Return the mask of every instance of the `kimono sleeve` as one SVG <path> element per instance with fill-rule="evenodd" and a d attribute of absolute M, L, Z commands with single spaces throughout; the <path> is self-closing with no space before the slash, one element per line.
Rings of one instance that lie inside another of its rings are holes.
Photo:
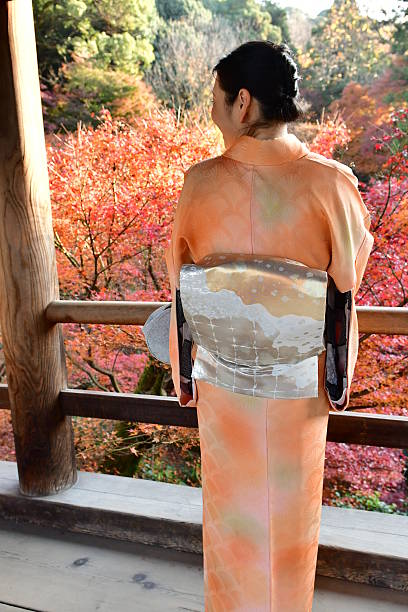
<path fill-rule="evenodd" d="M 331 258 L 327 272 L 332 278 L 340 292 L 352 291 L 355 296 L 359 289 L 373 244 L 375 238 L 369 231 L 371 223 L 371 216 L 361 197 L 358 187 L 358 180 L 350 168 L 342 164 L 342 170 L 338 171 L 334 184 L 333 196 L 326 206 L 326 212 L 330 236 Z"/>
<path fill-rule="evenodd" d="M 329 276 L 328 302 L 326 313 L 326 351 L 325 388 L 331 407 L 337 411 L 343 411 L 349 406 L 351 385 L 357 359 L 359 346 L 358 324 L 355 297 L 360 287 L 374 241 L 374 236 L 370 233 L 371 217 L 359 193 L 357 178 L 348 167 L 342 165 L 335 180 L 333 196 L 327 204 L 326 211 L 330 237 L 331 257 L 327 272 Z"/>
<path fill-rule="evenodd" d="M 179 288 L 179 275 L 181 266 L 185 263 L 192 263 L 193 259 L 189 246 L 188 238 L 184 230 L 188 225 L 188 209 L 192 196 L 192 178 L 187 170 L 184 176 L 184 184 L 178 202 L 172 229 L 171 241 L 165 252 L 165 259 L 170 283 L 172 304 L 171 305 L 169 337 L 169 351 L 174 387 L 180 406 L 195 407 L 198 397 L 195 379 L 187 380 L 181 375 L 181 370 L 190 359 L 192 367 L 194 351 L 190 351 L 191 344 L 185 342 L 183 347 L 183 330 L 187 324 L 183 320 Z M 191 390 L 186 393 L 189 385 Z"/>

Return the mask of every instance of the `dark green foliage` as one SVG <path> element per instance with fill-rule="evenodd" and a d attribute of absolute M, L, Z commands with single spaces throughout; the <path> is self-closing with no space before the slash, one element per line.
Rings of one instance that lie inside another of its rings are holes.
<path fill-rule="evenodd" d="M 163 395 L 162 385 L 165 374 L 165 370 L 157 361 L 152 358 L 151 357 L 139 379 L 138 384 L 134 392 L 138 394 L 159 395 Z"/>
<path fill-rule="evenodd" d="M 36 32 L 38 61 L 44 108 L 45 127 L 49 131 L 64 125 L 69 130 L 75 129 L 78 121 L 92 122 L 92 113 L 98 113 L 102 105 L 111 109 L 116 100 L 131 96 L 138 90 L 138 81 L 154 60 L 153 43 L 160 21 L 154 0 L 122 0 L 116 3 L 109 0 L 32 0 Z"/>
<path fill-rule="evenodd" d="M 156 0 L 156 6 L 160 17 L 166 21 L 174 20 L 178 20 L 182 18 L 187 17 L 192 14 L 201 12 L 204 10 L 204 6 L 200 0 Z"/>
<path fill-rule="evenodd" d="M 255 0 L 203 0 L 203 4 L 207 8 L 215 15 L 223 16 L 243 30 L 245 30 L 246 40 L 255 39 L 268 39 L 276 42 L 280 42 L 282 38 L 282 33 L 280 27 L 271 21 L 271 13 Z"/>
<path fill-rule="evenodd" d="M 262 6 L 265 11 L 269 13 L 273 25 L 280 28 L 282 41 L 290 45 L 291 43 L 286 10 L 270 0 L 265 0 L 262 2 Z"/>
<path fill-rule="evenodd" d="M 58 1 L 50 0 L 33 0 L 33 9 L 37 48 L 37 56 L 40 76 L 43 82 L 55 82 L 58 78 L 59 70 L 62 64 L 71 60 L 71 54 L 73 50 L 72 37 L 87 28 L 85 23 L 81 25 L 81 19 L 86 9 L 85 2 L 65 0 Z"/>

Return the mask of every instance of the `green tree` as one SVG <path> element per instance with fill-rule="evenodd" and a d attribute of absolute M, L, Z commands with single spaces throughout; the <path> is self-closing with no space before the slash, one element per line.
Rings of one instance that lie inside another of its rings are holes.
<path fill-rule="evenodd" d="M 62 0 L 58 1 L 48 0 L 33 0 L 33 9 L 39 71 L 42 82 L 46 84 L 51 84 L 58 80 L 58 75 L 62 64 L 70 61 L 73 48 L 72 43 L 73 34 L 86 37 L 89 33 L 89 20 L 83 18 L 87 10 L 87 4 L 85 0 Z"/>
<path fill-rule="evenodd" d="M 33 0 L 33 6 L 37 43 L 37 50 L 40 74 L 44 82 L 57 81 L 61 77 L 60 70 L 62 65 L 75 61 L 82 62 L 86 61 L 94 67 L 100 69 L 113 68 L 136 76 L 142 74 L 154 60 L 153 43 L 160 21 L 154 0 L 122 0 L 114 3 L 108 0 Z"/>
<path fill-rule="evenodd" d="M 108 0 L 33 0 L 33 4 L 37 43 L 37 49 L 46 128 L 51 131 L 62 124 L 69 129 L 74 129 L 78 120 L 89 122 L 103 104 L 113 111 L 117 100 L 134 97 L 138 99 L 146 88 L 141 82 L 142 76 L 154 61 L 154 40 L 161 21 L 154 0 L 122 0 L 114 3 Z M 122 104 L 122 108 L 133 106 L 128 104 Z"/>
<path fill-rule="evenodd" d="M 233 27 L 230 22 L 223 17 L 210 15 L 199 19 L 189 16 L 179 20 L 172 20 L 167 23 L 166 27 L 161 29 L 155 43 L 155 61 L 150 70 L 146 72 L 144 79 L 152 88 L 156 96 L 169 108 L 187 110 L 205 107 L 209 107 L 212 87 L 212 79 L 211 70 L 221 56 L 229 52 L 241 42 L 243 34 Z"/>
<path fill-rule="evenodd" d="M 394 33 L 392 39 L 392 51 L 399 55 L 406 55 L 408 51 L 408 0 L 401 0 L 401 6 L 393 11 L 393 16 L 386 22 L 388 23 L 392 22 L 394 29 Z"/>
<path fill-rule="evenodd" d="M 152 64 L 154 57 L 153 43 L 159 24 L 159 18 L 154 0 L 122 0 L 114 3 L 109 0 L 89 1 L 84 17 L 89 23 L 86 35 L 80 35 L 72 37 L 73 57 L 80 61 L 87 61 L 97 68 L 105 69 L 109 68 L 118 69 L 128 74 L 139 75 Z"/>
<path fill-rule="evenodd" d="M 407 87 L 408 79 L 408 0 L 403 0 L 401 6 L 393 11 L 392 17 L 384 23 L 394 26 L 394 31 L 391 44 L 394 55 L 390 70 L 390 76 L 394 86 L 398 83 L 398 91 L 391 92 L 385 97 L 385 101 L 396 105 L 404 103 L 408 105 L 408 91 Z"/>
<path fill-rule="evenodd" d="M 286 9 L 281 7 L 274 2 L 270 0 L 262 0 L 261 5 L 264 11 L 266 11 L 270 16 L 273 26 L 280 28 L 281 32 L 281 39 L 288 44 L 291 44 L 291 39 L 290 35 Z"/>
<path fill-rule="evenodd" d="M 234 25 L 246 32 L 246 40 L 253 39 L 268 39 L 277 42 L 281 42 L 282 38 L 282 33 L 280 27 L 272 23 L 271 14 L 266 10 L 255 0 L 203 0 L 204 6 L 210 10 L 215 15 L 223 16 Z"/>
<path fill-rule="evenodd" d="M 340 96 L 346 84 L 351 81 L 363 84 L 370 82 L 373 78 L 377 78 L 389 63 L 390 41 L 394 27 L 390 24 L 380 25 L 370 18 L 361 14 L 355 0 L 335 0 L 331 8 L 318 21 L 312 31 L 312 35 L 305 52 L 299 55 L 299 59 L 303 72 L 303 85 L 315 106 L 327 105 Z"/>
<path fill-rule="evenodd" d="M 200 18 L 205 17 L 207 12 L 207 17 L 211 17 L 211 13 L 204 6 L 200 0 L 156 0 L 156 5 L 159 15 L 164 21 L 177 20 L 187 17 L 196 17 Z"/>
<path fill-rule="evenodd" d="M 129 74 L 140 75 L 151 65 L 154 59 L 153 44 L 159 25 L 159 17 L 154 0 L 122 0 L 116 3 L 109 0 L 33 0 L 34 19 L 36 32 L 38 61 L 40 73 L 43 82 L 48 83 L 55 82 L 62 78 L 60 71 L 62 65 L 75 61 L 86 61 L 96 68 L 102 69 L 109 68 L 117 69 Z"/>

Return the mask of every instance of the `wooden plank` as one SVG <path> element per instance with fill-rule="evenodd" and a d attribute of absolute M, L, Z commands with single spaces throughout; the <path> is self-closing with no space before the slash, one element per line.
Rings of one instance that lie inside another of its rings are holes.
<path fill-rule="evenodd" d="M 57 300 L 50 302 L 46 310 L 46 318 L 51 323 L 88 323 L 128 325 L 143 325 L 150 314 L 156 309 L 170 302 L 93 301 Z M 358 322 L 360 332 L 369 333 L 398 334 L 408 334 L 408 308 L 392 307 L 356 306 Z"/>
<path fill-rule="evenodd" d="M 103 392 L 95 392 L 95 396 L 86 391 L 64 389 L 60 395 L 60 406 L 65 414 L 74 416 L 139 422 L 197 428 L 198 424 L 196 408 L 186 408 L 179 405 L 176 397 L 152 396 L 132 394 Z M 7 389 L 7 385 L 0 384 L 0 409 L 10 409 Z"/>
<path fill-rule="evenodd" d="M 3 596 L 4 584 L 7 584 L 7 596 L 14 599 L 12 605 L 0 607 L 0 611 L 27 610 L 54 612 L 82 612 L 119 610 L 123 612 L 168 611 L 204 612 L 202 558 L 198 556 L 159 550 L 129 543 L 111 542 L 98 538 L 23 525 L 17 525 L 7 522 L 0 522 L 0 568 L 6 580 L 0 584 L 0 600 Z M 313 612 L 405 612 L 408 605 L 408 594 L 368 585 L 352 583 L 316 576 Z M 23 590 L 21 584 L 21 575 L 26 577 Z"/>
<path fill-rule="evenodd" d="M 408 608 L 408 594 L 401 592 L 397 592 L 386 588 L 376 587 L 370 585 L 358 583 L 348 582 L 344 580 L 332 579 L 317 575 L 315 583 L 315 591 L 313 605 L 313 612 L 405 612 Z"/>
<path fill-rule="evenodd" d="M 59 296 L 42 115 L 32 7 L 31 0 L 16 0 L 0 3 L 0 77 L 1 85 L 0 108 L 0 253 L 0 295 L 5 299 L 0 299 L 0 321 L 6 366 L 21 492 L 26 495 L 53 493 L 72 485 L 76 478 L 75 452 L 70 418 L 61 411 L 58 404 L 59 391 L 67 384 L 60 326 L 51 326 L 44 317 L 46 305 Z"/>
<path fill-rule="evenodd" d="M 71 488 L 48 497 L 35 497 L 25 498 L 18 495 L 16 490 L 17 474 L 15 462 L 0 462 L 0 516 L 7 519 L 18 520 L 38 525 L 44 525 L 116 539 L 143 543 L 182 551 L 198 553 L 202 553 L 202 493 L 200 488 L 101 474 L 78 471 L 78 480 Z"/>
<path fill-rule="evenodd" d="M 60 404 L 64 413 L 68 415 L 76 416 L 168 425 L 198 428 L 197 411 L 195 407 L 186 408 L 179 405 L 177 398 L 167 397 L 65 389 L 60 392 Z M 391 448 L 408 448 L 408 417 L 365 413 L 348 410 L 344 412 L 330 411 L 329 416 L 327 435 L 327 441 L 342 442 L 353 444 L 379 446 Z M 0 408 L 8 408 L 7 385 L 0 385 Z"/>
<path fill-rule="evenodd" d="M 198 427 L 196 407 L 183 408 L 179 405 L 177 398 L 128 394 L 121 394 L 92 391 L 81 391 L 66 389 L 61 392 L 60 401 L 65 413 L 70 415 L 123 420 L 133 422 L 141 422 L 174 425 L 189 427 Z M 348 411 L 342 412 L 330 411 L 327 436 L 327 440 L 331 441 L 396 448 L 408 448 L 408 418 L 401 416 L 367 414 Z"/>
<path fill-rule="evenodd" d="M 23 499 L 18 495 L 16 463 L 11 462 L 0 462 L 0 518 L 45 527 L 56 528 L 75 533 L 83 533 L 120 541 L 136 542 L 186 552 L 202 554 L 202 492 L 200 488 L 100 474 L 81 472 L 77 483 L 70 489 L 50 497 Z M 317 574 L 357 582 L 386 587 L 408 593 L 408 517 L 383 513 L 323 506 L 319 539 Z"/>
<path fill-rule="evenodd" d="M 13 604 L 11 605 L 6 604 L 0 601 L 0 612 L 22 612 L 26 611 L 31 612 L 44 612 L 42 611 L 36 610 L 30 607 L 30 608 L 26 607 L 22 608 Z"/>
<path fill-rule="evenodd" d="M 178 612 L 183 611 L 204 612 L 202 556 L 177 552 L 129 542 L 116 542 L 99 538 L 69 533 L 62 529 L 58 530 L 40 529 L 27 525 L 0 522 L 0 598 L 18 606 L 49 612 L 111 612 L 115 610 L 122 612 Z M 24 575 L 24 589 L 20 580 Z"/>
<path fill-rule="evenodd" d="M 368 511 L 324 506 L 322 510 L 322 519 L 319 538 L 318 565 L 318 574 L 338 579 L 390 588 L 408 593 L 408 517 Z"/>

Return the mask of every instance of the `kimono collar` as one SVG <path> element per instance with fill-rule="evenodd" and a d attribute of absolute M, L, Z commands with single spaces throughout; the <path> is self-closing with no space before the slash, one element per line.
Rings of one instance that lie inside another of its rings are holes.
<path fill-rule="evenodd" d="M 299 140 L 294 134 L 289 133 L 283 136 L 275 138 L 262 140 L 251 136 L 242 135 L 237 138 L 230 147 L 229 146 L 222 155 L 244 163 L 260 165 L 278 165 L 293 161 L 305 156 L 310 152 L 306 144 Z"/>

